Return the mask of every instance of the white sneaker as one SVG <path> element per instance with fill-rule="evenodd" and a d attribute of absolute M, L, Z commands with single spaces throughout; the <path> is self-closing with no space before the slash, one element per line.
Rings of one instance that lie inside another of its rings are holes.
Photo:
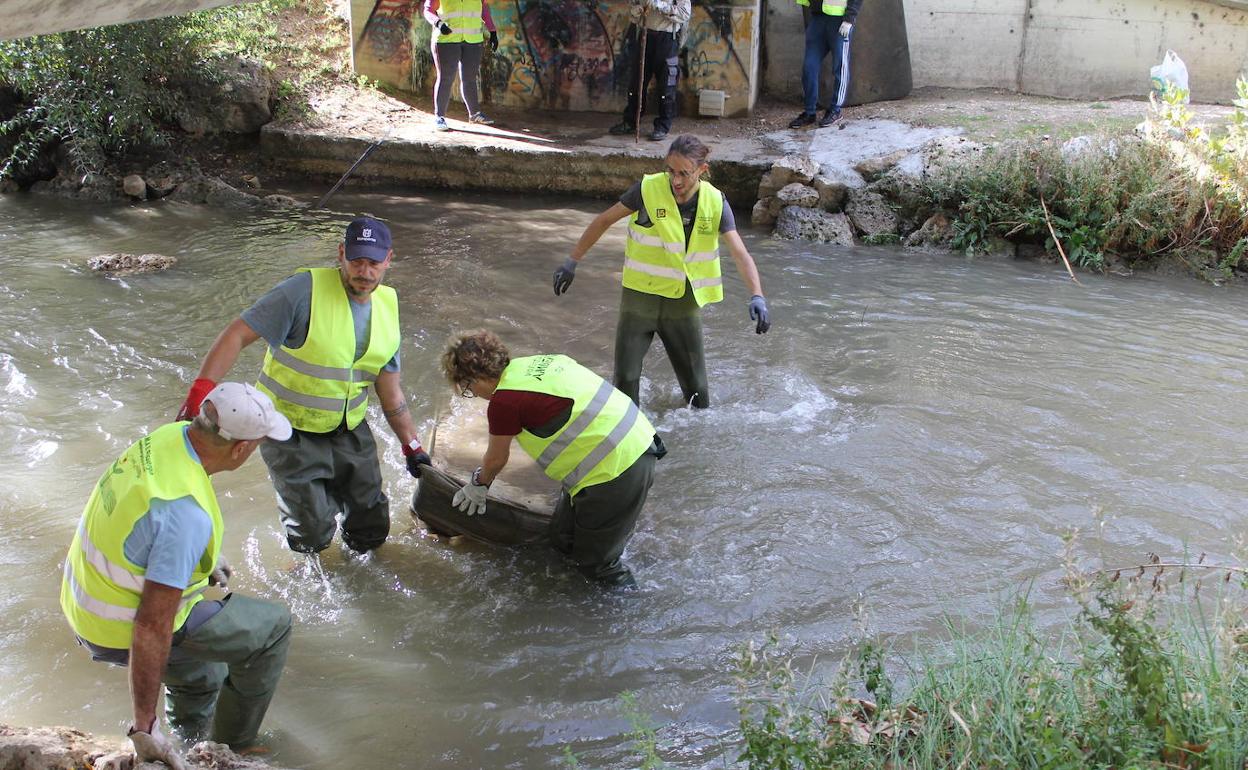
<path fill-rule="evenodd" d="M 444 117 L 438 116 L 435 121 L 435 127 L 434 125 L 436 131 L 449 131 L 451 130 Z"/>
<path fill-rule="evenodd" d="M 472 123 L 486 125 L 492 125 L 496 122 L 487 116 L 482 112 L 478 112 L 470 117 L 470 122 Z"/>

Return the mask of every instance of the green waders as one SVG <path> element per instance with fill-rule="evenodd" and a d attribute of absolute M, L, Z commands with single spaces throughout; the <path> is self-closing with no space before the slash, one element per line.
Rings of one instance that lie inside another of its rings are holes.
<path fill-rule="evenodd" d="M 697 408 L 709 407 L 709 392 L 706 372 L 700 309 L 687 282 L 684 296 L 672 299 L 623 288 L 616 334 L 613 385 L 639 404 L 639 389 L 643 360 L 657 332 L 665 348 L 686 402 Z"/>
<path fill-rule="evenodd" d="M 624 473 L 608 482 L 585 487 L 573 499 L 563 490 L 548 528 L 553 547 L 570 558 L 586 577 L 609 585 L 635 585 L 631 572 L 620 557 L 640 515 L 653 480 L 656 457 L 652 450 L 647 450 Z"/>
<path fill-rule="evenodd" d="M 222 599 L 222 608 L 200 625 L 193 627 L 191 621 L 175 635 L 171 658 L 162 677 L 167 689 L 166 710 L 169 723 L 185 739 L 192 742 L 208 738 L 238 750 L 256 743 L 261 723 L 274 693 L 286 659 L 292 627 L 291 613 L 284 605 L 231 593 Z"/>

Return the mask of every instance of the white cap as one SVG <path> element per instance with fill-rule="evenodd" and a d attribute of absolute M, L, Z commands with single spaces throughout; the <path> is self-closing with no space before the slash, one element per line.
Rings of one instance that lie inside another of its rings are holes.
<path fill-rule="evenodd" d="M 288 419 L 277 410 L 268 396 L 251 385 L 233 382 L 221 382 L 204 397 L 204 402 L 213 402 L 217 415 L 218 434 L 228 440 L 254 440 L 266 437 L 281 441 L 289 439 L 292 434 L 292 426 Z"/>

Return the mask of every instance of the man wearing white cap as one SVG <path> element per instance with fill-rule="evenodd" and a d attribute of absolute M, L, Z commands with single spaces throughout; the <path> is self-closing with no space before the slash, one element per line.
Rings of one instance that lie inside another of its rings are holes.
<path fill-rule="evenodd" d="M 241 750 L 253 745 L 284 665 L 291 631 L 291 616 L 286 606 L 233 593 L 214 601 L 202 596 L 209 584 L 224 587 L 231 571 L 220 556 L 224 522 L 209 476 L 240 467 L 264 440 L 288 440 L 293 428 L 266 395 L 249 385 L 224 381 L 209 392 L 195 421 L 170 423 L 139 440 L 106 470 L 91 494 L 66 559 L 60 606 L 79 642 L 91 652 L 93 660 L 128 666 L 133 713 L 129 734 L 139 761 L 160 761 L 178 770 L 186 766 L 176 747 L 160 732 L 157 708 L 162 680 L 167 692 L 166 714 L 171 725 L 187 741 L 209 739 Z"/>

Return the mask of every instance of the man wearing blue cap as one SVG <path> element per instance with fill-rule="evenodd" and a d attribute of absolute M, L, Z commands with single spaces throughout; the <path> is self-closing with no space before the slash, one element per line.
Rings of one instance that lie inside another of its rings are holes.
<path fill-rule="evenodd" d="M 419 443 L 400 383 L 398 302 L 394 289 L 380 283 L 393 257 L 390 232 L 384 223 L 368 216 L 351 221 L 338 249 L 337 268 L 305 268 L 277 285 L 237 318 L 216 338 L 179 413 L 179 420 L 195 416 L 205 393 L 230 370 L 242 349 L 262 338 L 269 344 L 257 387 L 269 396 L 295 428 L 289 441 L 268 442 L 260 449 L 279 497 L 279 510 L 291 550 L 314 555 L 329 546 L 336 531 L 336 515 L 342 513 L 343 542 L 354 551 L 365 552 L 379 547 L 388 537 L 390 522 L 388 500 L 383 491 L 375 440 L 365 419 L 368 385 L 376 391 L 388 423 L 400 441 L 409 473 L 415 478 L 431 460 Z"/>

